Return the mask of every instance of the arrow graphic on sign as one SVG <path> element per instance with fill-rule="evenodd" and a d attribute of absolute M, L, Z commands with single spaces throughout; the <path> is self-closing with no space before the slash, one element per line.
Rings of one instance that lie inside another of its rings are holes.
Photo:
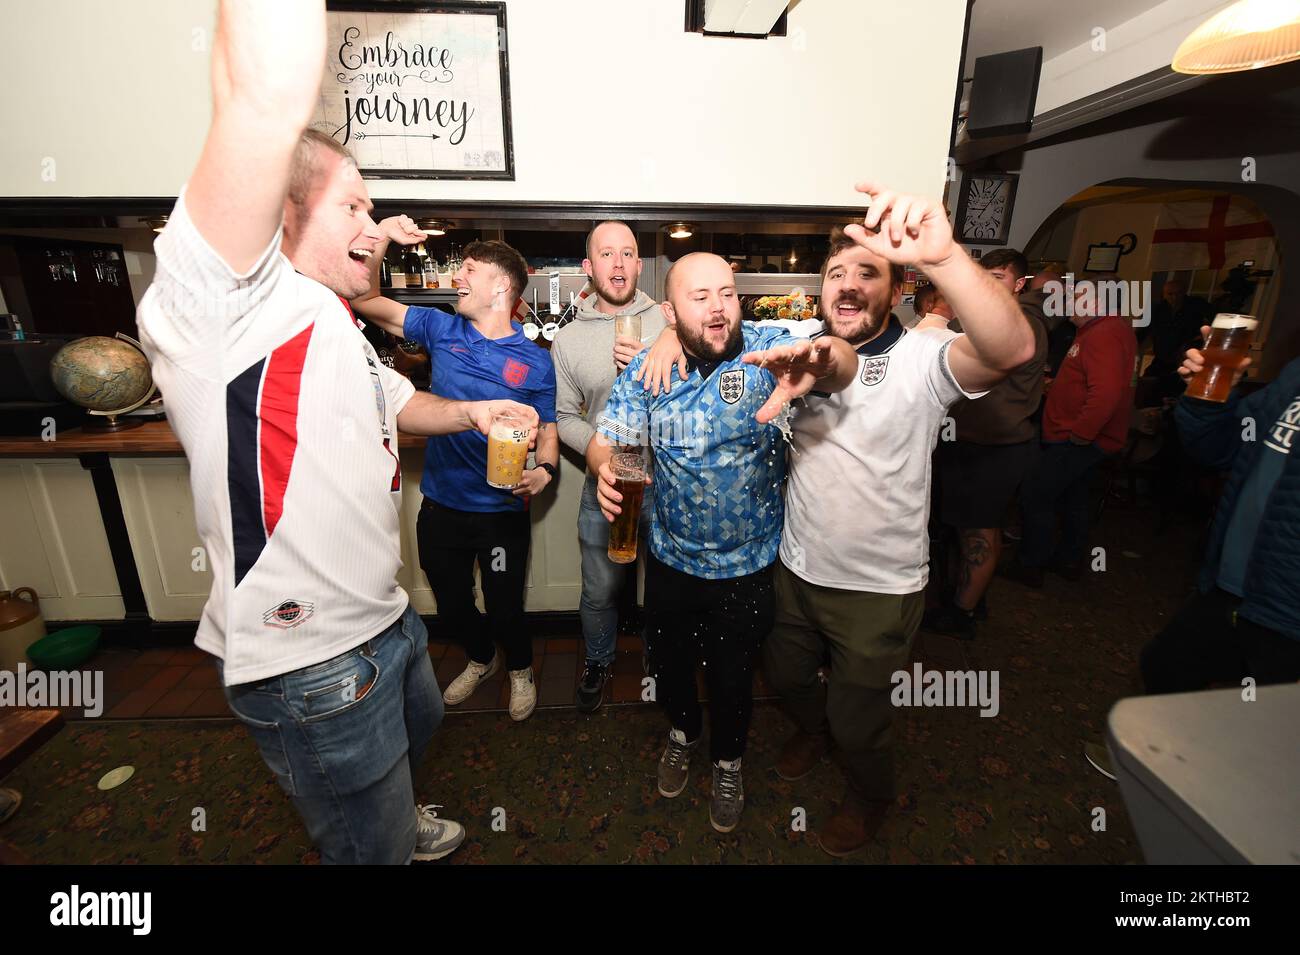
<path fill-rule="evenodd" d="M 371 134 L 362 132 L 358 132 L 354 134 L 353 138 L 359 140 L 370 138 L 429 138 L 433 140 L 441 138 L 439 134 Z"/>

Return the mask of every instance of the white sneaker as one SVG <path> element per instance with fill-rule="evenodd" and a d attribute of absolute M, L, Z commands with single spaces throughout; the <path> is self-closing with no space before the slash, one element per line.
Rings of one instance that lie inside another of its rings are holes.
<path fill-rule="evenodd" d="M 433 861 L 443 858 L 460 846 L 466 835 L 464 827 L 455 821 L 436 818 L 435 806 L 417 805 L 417 841 L 412 861 L 420 862 Z"/>
<path fill-rule="evenodd" d="M 472 695 L 481 683 L 496 673 L 499 666 L 499 652 L 494 651 L 493 660 L 488 664 L 481 664 L 471 660 L 465 669 L 447 688 L 443 695 L 444 703 L 448 705 L 457 705 Z"/>
<path fill-rule="evenodd" d="M 511 688 L 509 704 L 509 714 L 512 720 L 519 721 L 525 720 L 534 710 L 536 703 L 536 691 L 532 667 L 509 671 Z"/>

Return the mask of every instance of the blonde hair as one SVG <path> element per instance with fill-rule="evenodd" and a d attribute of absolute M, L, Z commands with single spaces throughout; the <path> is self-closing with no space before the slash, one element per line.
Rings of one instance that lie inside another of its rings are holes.
<path fill-rule="evenodd" d="M 330 152 L 355 165 L 355 159 L 348 149 L 330 136 L 317 130 L 306 128 L 301 135 L 292 158 L 287 197 L 289 201 L 304 212 L 311 193 L 320 173 L 320 155 L 323 150 Z"/>

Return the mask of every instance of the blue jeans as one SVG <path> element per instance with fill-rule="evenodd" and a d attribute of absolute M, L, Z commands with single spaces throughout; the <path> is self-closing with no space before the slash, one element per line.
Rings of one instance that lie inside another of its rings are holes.
<path fill-rule="evenodd" d="M 579 610 L 588 661 L 609 665 L 615 659 L 618 618 L 616 601 L 622 585 L 628 574 L 628 565 L 614 563 L 608 559 L 609 524 L 599 507 L 596 489 L 596 479 L 588 476 L 583 487 L 578 523 L 581 556 L 582 588 Z M 650 516 L 653 510 L 653 487 L 647 485 L 644 495 L 638 531 L 638 547 L 644 549 L 650 532 Z"/>
<path fill-rule="evenodd" d="M 247 726 L 265 761 L 296 806 L 325 863 L 406 864 L 415 850 L 417 821 L 412 781 L 425 747 L 444 716 L 443 701 L 427 651 L 427 632 L 417 613 L 408 605 L 402 617 L 379 635 L 330 660 L 258 682 L 224 687 L 231 710 Z"/>

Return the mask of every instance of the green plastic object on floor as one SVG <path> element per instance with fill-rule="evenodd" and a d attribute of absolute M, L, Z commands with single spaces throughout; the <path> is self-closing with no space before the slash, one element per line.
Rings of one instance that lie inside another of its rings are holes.
<path fill-rule="evenodd" d="M 60 630 L 33 643 L 27 649 L 27 655 L 37 667 L 46 670 L 67 670 L 75 668 L 93 656 L 99 646 L 102 629 L 96 625 L 83 625 Z"/>

